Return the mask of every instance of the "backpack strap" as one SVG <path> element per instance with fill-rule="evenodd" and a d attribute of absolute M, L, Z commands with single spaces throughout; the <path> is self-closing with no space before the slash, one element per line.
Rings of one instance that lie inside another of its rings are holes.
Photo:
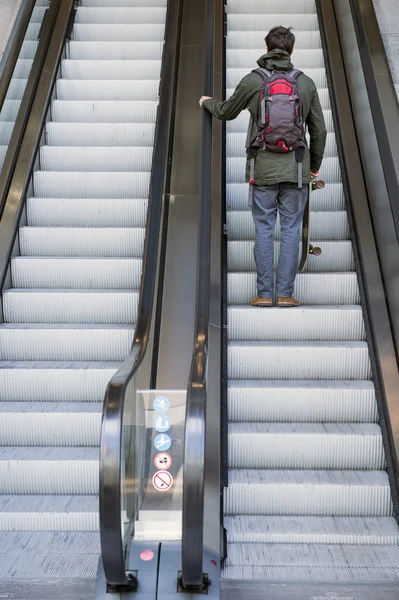
<path fill-rule="evenodd" d="M 270 71 L 264 68 L 259 68 L 254 70 L 251 72 L 258 74 L 262 79 L 262 81 L 265 81 L 271 77 L 272 77 L 273 73 Z"/>
<path fill-rule="evenodd" d="M 297 80 L 299 76 L 303 74 L 303 72 L 297 69 L 293 69 L 286 74 L 288 74 L 295 80 Z"/>

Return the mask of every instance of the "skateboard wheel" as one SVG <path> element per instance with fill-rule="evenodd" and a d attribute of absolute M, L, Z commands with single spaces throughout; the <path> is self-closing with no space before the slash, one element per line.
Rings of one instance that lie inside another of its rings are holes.
<path fill-rule="evenodd" d="M 322 249 L 319 247 L 312 247 L 314 246 L 310 247 L 309 253 L 315 256 L 318 256 L 322 254 Z"/>
<path fill-rule="evenodd" d="M 315 188 L 318 189 L 323 189 L 325 186 L 325 182 L 321 180 L 319 180 L 313 183 L 315 183 Z"/>

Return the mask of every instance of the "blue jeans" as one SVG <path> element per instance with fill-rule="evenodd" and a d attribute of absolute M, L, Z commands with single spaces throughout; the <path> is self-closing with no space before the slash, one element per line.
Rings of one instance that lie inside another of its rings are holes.
<path fill-rule="evenodd" d="M 257 271 L 257 280 L 258 296 L 264 298 L 273 298 L 274 233 L 278 210 L 280 217 L 281 237 L 279 261 L 277 271 L 277 297 L 291 297 L 293 294 L 295 278 L 297 273 L 302 217 L 309 193 L 308 185 L 304 185 L 302 192 L 303 196 L 302 208 L 299 208 L 298 187 L 293 184 L 284 183 L 268 186 L 253 186 L 253 192 L 252 213 L 255 224 L 255 235 L 254 254 Z"/>

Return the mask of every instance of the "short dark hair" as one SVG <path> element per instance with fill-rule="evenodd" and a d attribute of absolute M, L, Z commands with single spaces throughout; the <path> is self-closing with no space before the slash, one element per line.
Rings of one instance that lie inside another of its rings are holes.
<path fill-rule="evenodd" d="M 291 28 L 286 28 L 282 26 L 277 26 L 270 30 L 265 39 L 266 44 L 268 48 L 268 52 L 276 49 L 281 50 L 286 50 L 290 55 L 293 51 L 295 41 L 295 35 L 292 33 Z"/>

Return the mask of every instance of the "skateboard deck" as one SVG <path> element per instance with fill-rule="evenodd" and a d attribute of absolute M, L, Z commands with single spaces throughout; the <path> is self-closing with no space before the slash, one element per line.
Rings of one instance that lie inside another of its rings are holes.
<path fill-rule="evenodd" d="M 321 247 L 313 246 L 310 242 L 309 232 L 310 222 L 310 214 L 311 210 L 310 207 L 311 195 L 314 191 L 325 188 L 325 182 L 320 180 L 314 180 L 309 185 L 309 197 L 305 209 L 302 222 L 302 253 L 298 269 L 301 273 L 306 267 L 309 254 L 319 256 L 322 252 Z"/>

